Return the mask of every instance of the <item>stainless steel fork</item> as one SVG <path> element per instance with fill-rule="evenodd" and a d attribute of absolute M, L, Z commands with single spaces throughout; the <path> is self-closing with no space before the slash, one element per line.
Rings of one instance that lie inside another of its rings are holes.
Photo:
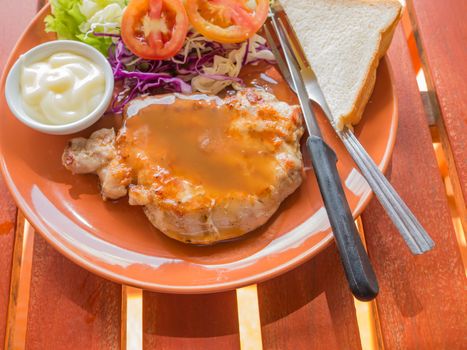
<path fill-rule="evenodd" d="M 335 131 L 344 144 L 347 150 L 361 171 L 364 177 L 380 202 L 408 245 L 413 254 L 421 254 L 430 250 L 434 247 L 434 243 L 428 234 L 380 170 L 353 133 L 348 127 L 340 131 L 334 124 L 331 112 L 314 73 L 308 63 L 304 60 L 299 48 L 291 38 L 291 34 L 284 25 L 283 27 L 288 35 L 288 40 L 295 51 L 295 55 L 301 69 L 301 74 L 306 82 L 306 89 L 311 100 L 320 106 L 324 113 L 331 123 Z M 266 24 L 266 34 L 268 42 L 276 58 L 278 66 L 291 89 L 295 90 L 290 73 L 286 66 L 279 49 L 268 28 L 274 30 L 269 18 Z M 272 7 L 270 16 L 275 16 L 281 22 L 285 20 L 285 16 L 278 16 L 282 11 L 281 7 L 277 3 Z"/>

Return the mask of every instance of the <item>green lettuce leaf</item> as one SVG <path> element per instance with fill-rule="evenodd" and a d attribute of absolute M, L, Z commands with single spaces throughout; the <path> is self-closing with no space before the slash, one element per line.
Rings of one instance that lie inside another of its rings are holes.
<path fill-rule="evenodd" d="M 52 13 L 45 18 L 45 27 L 46 32 L 56 32 L 58 39 L 65 39 L 81 41 L 94 47 L 107 56 L 108 49 L 112 42 L 112 39 L 108 37 L 96 37 L 91 33 L 95 30 L 100 32 L 120 34 L 120 28 L 121 16 L 128 0 L 51 0 Z"/>
<path fill-rule="evenodd" d="M 82 22 L 86 21 L 86 17 L 81 12 L 79 8 L 81 0 L 51 0 L 52 14 L 47 16 L 45 19 L 46 28 L 46 32 L 56 32 L 59 39 L 66 39 L 77 40 L 76 35 L 80 33 L 79 26 Z"/>

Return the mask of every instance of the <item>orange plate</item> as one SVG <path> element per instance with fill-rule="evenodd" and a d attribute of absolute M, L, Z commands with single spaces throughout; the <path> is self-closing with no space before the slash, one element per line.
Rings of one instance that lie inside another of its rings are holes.
<path fill-rule="evenodd" d="M 61 154 L 71 136 L 54 136 L 38 133 L 18 122 L 9 111 L 4 96 L 5 73 L 1 83 L 1 110 L 0 129 L 1 167 L 7 183 L 18 205 L 32 225 L 58 250 L 73 261 L 97 274 L 118 282 L 156 291 L 179 293 L 197 293 L 216 292 L 258 282 L 285 272 L 311 258 L 331 242 L 332 235 L 313 172 L 308 171 L 306 180 L 298 191 L 285 201 L 278 212 L 265 226 L 237 241 L 218 244 L 210 247 L 189 246 L 169 239 L 155 229 L 144 216 L 141 208 L 128 206 L 126 198 L 116 203 L 101 201 L 96 176 L 73 176 L 61 166 Z M 397 106 L 387 62 L 383 60 L 379 68 L 375 89 L 362 121 L 355 131 L 359 139 L 382 170 L 386 168 L 394 143 L 397 126 Z M 355 165 L 323 117 L 319 116 L 326 139 L 339 156 L 338 169 L 345 185 L 347 197 L 354 216 L 359 215 L 370 199 L 371 191 L 357 171 Z M 53 36 L 44 33 L 43 18 L 50 11 L 47 6 L 35 18 L 14 49 L 6 66 L 5 74 L 20 54 L 45 41 L 53 40 Z M 114 122 L 110 118 L 105 118 L 97 127 Z M 88 129 L 82 135 L 91 134 Z"/>

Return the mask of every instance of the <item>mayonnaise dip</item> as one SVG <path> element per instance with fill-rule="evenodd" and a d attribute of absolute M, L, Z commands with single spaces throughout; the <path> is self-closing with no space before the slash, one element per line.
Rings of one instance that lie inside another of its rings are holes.
<path fill-rule="evenodd" d="M 32 118 L 43 123 L 57 125 L 67 124 L 84 118 L 97 108 L 104 96 L 105 86 L 105 78 L 104 74 L 97 64 L 82 56 L 69 52 L 54 54 L 40 61 L 22 67 L 20 85 L 24 111 Z"/>

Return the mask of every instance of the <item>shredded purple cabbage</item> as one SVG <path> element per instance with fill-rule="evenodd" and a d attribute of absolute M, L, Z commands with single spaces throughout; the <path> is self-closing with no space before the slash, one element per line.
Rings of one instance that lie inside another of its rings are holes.
<path fill-rule="evenodd" d="M 192 93 L 191 85 L 185 80 L 180 77 L 188 73 L 183 74 L 177 74 L 177 64 L 171 61 L 163 61 L 147 60 L 139 58 L 129 51 L 125 46 L 120 37 L 117 42 L 109 48 L 109 55 L 108 59 L 112 67 L 114 77 L 116 82 L 122 82 L 123 89 L 112 102 L 111 113 L 121 113 L 126 104 L 134 98 L 143 94 L 151 94 L 165 91 L 185 93 Z"/>
<path fill-rule="evenodd" d="M 180 53 L 170 60 L 148 60 L 137 57 L 127 49 L 119 35 L 102 33 L 93 33 L 94 35 L 118 38 L 114 44 L 109 48 L 108 59 L 111 65 L 116 83 L 121 82 L 122 90 L 114 99 L 111 106 L 110 113 L 121 113 L 126 104 L 137 96 L 145 94 L 155 94 L 165 92 L 192 93 L 192 88 L 190 82 L 194 76 L 203 76 L 215 80 L 236 82 L 240 84 L 244 82 L 239 78 L 225 75 L 209 74 L 204 73 L 203 66 L 209 66 L 213 63 L 215 55 L 226 56 L 230 50 L 239 48 L 241 44 L 235 44 L 228 47 L 216 42 L 205 40 L 204 49 L 200 58 L 195 49 L 185 55 Z M 249 44 L 242 62 L 243 66 L 247 63 Z M 263 44 L 260 50 L 269 50 Z M 253 63 L 258 60 L 248 62 Z"/>

